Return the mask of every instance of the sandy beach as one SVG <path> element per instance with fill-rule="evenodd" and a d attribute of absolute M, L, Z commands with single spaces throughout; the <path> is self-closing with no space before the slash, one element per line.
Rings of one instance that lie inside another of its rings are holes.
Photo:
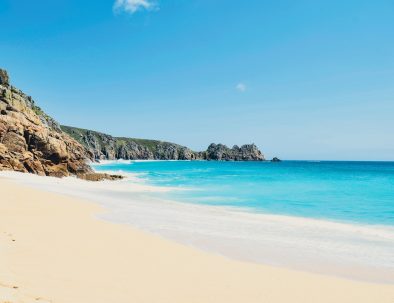
<path fill-rule="evenodd" d="M 105 222 L 95 217 L 105 210 L 93 203 L 28 187 L 0 176 L 0 268 L 0 302 L 93 302 L 278 302 L 394 302 L 394 285 L 366 283 L 238 261 L 196 250 L 124 225 Z"/>

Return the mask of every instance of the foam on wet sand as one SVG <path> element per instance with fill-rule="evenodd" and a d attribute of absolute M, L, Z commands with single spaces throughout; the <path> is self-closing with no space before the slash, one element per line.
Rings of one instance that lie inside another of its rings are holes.
<path fill-rule="evenodd" d="M 239 261 L 197 250 L 123 224 L 112 224 L 96 218 L 117 215 L 87 200 L 94 200 L 97 194 L 107 201 L 107 195 L 122 185 L 106 182 L 94 184 L 79 180 L 63 180 L 27 175 L 2 173 L 0 179 L 1 200 L 0 207 L 0 299 L 6 302 L 148 302 L 362 302 L 394 302 L 394 285 L 388 284 L 368 283 Z M 136 184 L 118 192 L 113 203 L 119 203 L 126 195 L 134 200 L 135 205 L 142 205 L 158 214 L 149 220 L 153 223 L 162 211 L 174 202 L 167 201 L 161 208 L 155 208 L 162 202 L 152 200 L 150 205 L 143 192 L 155 189 Z M 204 208 L 206 212 L 212 212 L 217 220 L 219 210 Z M 142 220 L 153 213 L 140 214 Z M 50 193 L 49 189 L 63 193 Z M 74 198 L 75 193 L 82 198 Z M 164 217 L 171 213 L 161 213 Z M 157 225 L 165 224 L 159 221 Z"/>

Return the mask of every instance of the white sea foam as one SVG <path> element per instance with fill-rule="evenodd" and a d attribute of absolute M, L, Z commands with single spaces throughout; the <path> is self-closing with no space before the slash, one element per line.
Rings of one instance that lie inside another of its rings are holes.
<path fill-rule="evenodd" d="M 97 162 L 91 162 L 90 164 L 93 166 L 98 166 L 112 164 L 131 164 L 136 161 L 130 160 L 118 159 L 116 160 L 100 160 Z"/>
<path fill-rule="evenodd" d="M 106 165 L 111 164 L 129 164 L 141 162 L 164 162 L 162 161 L 171 162 L 181 162 L 179 161 L 188 162 L 192 161 L 190 160 L 160 160 L 150 159 L 142 160 L 144 159 L 134 160 L 117 159 L 115 160 L 100 160 L 97 162 L 92 162 L 90 163 L 94 166 Z"/>
<path fill-rule="evenodd" d="M 106 181 L 102 182 L 89 182 L 70 178 L 60 179 L 9 172 L 1 172 L 0 176 L 10 178 L 27 185 L 58 193 L 76 196 L 95 201 L 107 208 L 108 212 L 100 216 L 103 219 L 132 225 L 143 230 L 172 239 L 181 243 L 237 259 L 341 276 L 356 279 L 394 283 L 394 228 L 389 226 L 351 224 L 288 216 L 251 213 L 236 208 L 196 205 L 153 198 L 151 193 L 158 194 L 172 189 L 147 185 L 140 181 L 136 182 L 131 178 L 117 182 Z"/>

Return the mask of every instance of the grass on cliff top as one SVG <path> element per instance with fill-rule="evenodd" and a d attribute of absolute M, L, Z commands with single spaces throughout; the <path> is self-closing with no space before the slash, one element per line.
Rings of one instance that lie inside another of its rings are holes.
<path fill-rule="evenodd" d="M 41 108 L 37 106 L 33 106 L 32 109 L 36 115 L 40 116 L 41 115 L 44 113 Z"/>
<path fill-rule="evenodd" d="M 156 140 L 142 139 L 132 138 L 120 137 L 116 137 L 116 143 L 120 145 L 127 144 L 127 142 L 133 141 L 134 142 L 140 145 L 147 147 L 150 151 L 154 153 L 157 149 L 157 145 L 163 142 Z"/>
<path fill-rule="evenodd" d="M 106 144 L 102 141 L 102 137 L 109 137 L 114 139 L 117 147 L 125 145 L 129 142 L 134 142 L 140 145 L 147 147 L 151 152 L 155 153 L 157 149 L 157 145 L 161 143 L 173 144 L 179 146 L 178 144 L 156 140 L 120 137 L 113 137 L 109 135 L 102 133 L 90 130 L 74 127 L 69 126 L 61 125 L 61 129 L 72 137 L 80 143 L 86 146 L 86 142 L 84 142 L 82 138 L 89 132 L 95 136 L 101 146 Z"/>
<path fill-rule="evenodd" d="M 82 129 L 78 128 L 61 125 L 61 129 L 70 136 L 77 141 L 83 145 L 84 145 L 84 143 L 82 139 L 82 136 L 87 133 L 87 130 Z"/>

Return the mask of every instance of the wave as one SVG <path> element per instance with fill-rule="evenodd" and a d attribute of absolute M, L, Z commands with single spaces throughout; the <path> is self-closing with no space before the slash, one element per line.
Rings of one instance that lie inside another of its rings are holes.
<path fill-rule="evenodd" d="M 95 166 L 102 166 L 116 164 L 134 164 L 132 163 L 136 161 L 134 160 L 130 160 L 118 159 L 116 160 L 99 160 L 99 162 L 91 162 L 90 165 Z"/>
<path fill-rule="evenodd" d="M 168 188 L 157 187 L 128 181 L 114 182 L 110 181 L 98 182 L 89 182 L 72 178 L 60 179 L 13 173 L 0 173 L 19 182 L 45 190 L 91 200 L 105 207 L 108 211 L 99 218 L 117 223 L 129 224 L 146 231 L 201 249 L 224 255 L 231 258 L 346 277 L 354 279 L 394 283 L 394 228 L 389 226 L 350 224 L 307 218 L 246 212 L 242 209 L 232 207 L 200 205 L 164 200 L 160 193 L 168 191 Z"/>

